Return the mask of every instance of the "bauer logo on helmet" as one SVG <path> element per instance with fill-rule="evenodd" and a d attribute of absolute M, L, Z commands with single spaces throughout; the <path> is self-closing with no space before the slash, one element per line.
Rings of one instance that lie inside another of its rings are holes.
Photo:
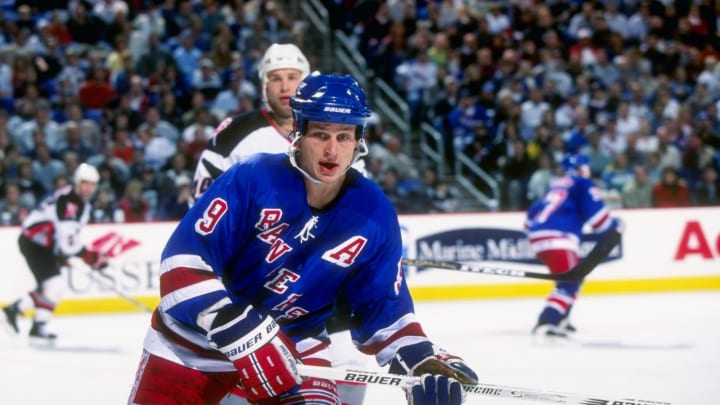
<path fill-rule="evenodd" d="M 339 113 L 348 114 L 352 113 L 350 108 L 345 108 L 329 106 L 325 106 L 327 107 L 324 107 L 323 111 L 328 112 L 332 112 Z"/>

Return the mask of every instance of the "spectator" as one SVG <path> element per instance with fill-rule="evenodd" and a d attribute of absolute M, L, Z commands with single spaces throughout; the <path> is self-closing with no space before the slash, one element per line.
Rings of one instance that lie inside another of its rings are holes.
<path fill-rule="evenodd" d="M 145 114 L 145 122 L 139 126 L 138 131 L 149 132 L 156 136 L 161 137 L 174 144 L 181 138 L 180 130 L 162 117 L 157 106 L 149 106 Z"/>
<path fill-rule="evenodd" d="M 429 108 L 432 92 L 437 91 L 438 66 L 429 56 L 426 48 L 414 49 L 415 55 L 397 66 L 394 77 L 396 86 L 405 98 L 409 105 L 412 125 L 419 125 Z"/>
<path fill-rule="evenodd" d="M 157 178 L 158 198 L 161 201 L 170 196 L 174 196 L 176 192 L 178 178 L 185 177 L 191 177 L 193 173 L 189 170 L 188 159 L 187 155 L 181 153 L 177 153 L 169 160 L 169 167 L 163 171 L 159 173 Z"/>
<path fill-rule="evenodd" d="M 72 3 L 73 7 L 66 25 L 68 31 L 72 38 L 73 42 L 82 44 L 95 45 L 103 39 L 105 32 L 106 24 L 89 10 L 89 3 L 82 1 L 77 1 Z"/>
<path fill-rule="evenodd" d="M 222 87 L 222 82 L 219 74 L 216 69 L 214 62 L 208 58 L 202 58 L 197 69 L 196 68 L 191 77 L 191 85 L 194 90 L 202 92 L 208 101 L 213 101 L 220 91 Z"/>
<path fill-rule="evenodd" d="M 529 98 L 521 103 L 521 137 L 527 141 L 531 139 L 536 129 L 541 125 L 543 115 L 552 108 L 549 103 L 544 100 L 543 95 L 544 95 L 543 90 L 539 87 L 535 86 L 529 90 Z"/>
<path fill-rule="evenodd" d="M 81 105 L 77 100 L 72 100 L 74 101 L 65 107 L 65 114 L 66 120 L 61 126 L 67 126 L 70 122 L 77 124 L 82 142 L 91 148 L 96 149 L 101 145 L 100 122 L 86 118 Z"/>
<path fill-rule="evenodd" d="M 66 140 L 66 145 L 60 153 L 62 155 L 70 151 L 75 153 L 81 161 L 87 160 L 90 156 L 94 154 L 94 148 L 84 139 L 80 127 L 76 121 L 69 121 L 62 125 Z"/>
<path fill-rule="evenodd" d="M 621 193 L 627 183 L 633 176 L 633 172 L 629 164 L 627 156 L 622 153 L 613 155 L 612 162 L 603 172 L 601 179 L 604 186 L 603 188 L 605 201 L 611 208 L 620 208 L 622 205 L 622 200 Z"/>
<path fill-rule="evenodd" d="M 21 195 L 21 199 L 25 205 L 34 207 L 50 190 L 45 188 L 37 179 L 35 175 L 33 161 L 27 157 L 23 157 L 18 160 L 18 176 L 16 180 L 20 189 Z"/>
<path fill-rule="evenodd" d="M 654 185 L 652 190 L 653 200 L 653 206 L 661 208 L 674 207 L 686 207 L 690 206 L 690 200 L 688 187 L 685 183 L 679 176 L 677 169 L 671 166 L 667 166 L 663 168 L 660 181 Z"/>
<path fill-rule="evenodd" d="M 452 139 L 453 149 L 456 154 L 462 152 L 473 140 L 475 136 L 474 130 L 477 125 L 485 125 L 489 120 L 485 110 L 477 101 L 476 97 L 469 88 L 465 87 L 458 90 L 458 101 L 457 106 L 451 110 L 447 118 L 448 130 L 448 134 Z"/>
<path fill-rule="evenodd" d="M 90 219 L 90 223 L 101 223 L 124 222 L 124 212 L 117 207 L 115 193 L 112 188 L 111 188 L 106 185 L 100 185 L 92 203 L 92 211 Z"/>
<path fill-rule="evenodd" d="M 202 57 L 202 53 L 199 49 L 195 47 L 193 35 L 191 31 L 187 30 L 181 33 L 179 46 L 173 51 L 173 58 L 180 71 L 188 81 L 193 77 L 193 74 L 199 66 L 200 61 Z"/>
<path fill-rule="evenodd" d="M 182 115 L 184 112 L 177 95 L 169 89 L 167 89 L 159 93 L 158 110 L 162 120 L 166 121 L 176 128 L 182 128 Z"/>
<path fill-rule="evenodd" d="M 652 195 L 653 183 L 651 183 L 648 176 L 647 169 L 642 165 L 641 164 L 633 166 L 633 178 L 624 184 L 622 191 L 622 206 L 625 208 L 649 208 L 653 206 L 653 199 Z"/>
<path fill-rule="evenodd" d="M 673 136 L 670 132 L 667 126 L 662 126 L 657 129 L 656 134 L 658 141 L 658 151 L 660 159 L 660 165 L 663 167 L 671 167 L 679 170 L 681 168 L 682 160 L 681 152 L 675 144 L 673 144 Z"/>
<path fill-rule="evenodd" d="M 526 209 L 528 205 L 527 194 L 527 185 L 530 177 L 537 167 L 536 163 L 529 157 L 526 148 L 526 144 L 523 140 L 517 139 L 512 144 L 512 153 L 504 161 L 501 168 L 505 190 L 504 197 L 504 204 L 501 203 L 503 208 L 509 210 L 522 210 Z"/>
<path fill-rule="evenodd" d="M 703 169 L 701 178 L 695 183 L 692 192 L 692 200 L 694 206 L 716 206 L 720 205 L 720 184 L 717 167 L 710 165 L 706 165 Z"/>
<path fill-rule="evenodd" d="M 8 181 L 3 186 L 3 193 L 4 197 L 0 199 L 0 225 L 20 225 L 32 207 L 27 199 L 22 198 L 22 194 L 18 183 L 14 181 Z"/>
<path fill-rule="evenodd" d="M 705 144 L 697 133 L 693 133 L 689 137 L 686 145 L 682 154 L 682 159 L 681 176 L 687 181 L 688 185 L 693 185 L 700 181 L 704 168 L 712 163 L 714 158 L 715 152 L 713 148 Z"/>
<path fill-rule="evenodd" d="M 425 167 L 422 171 L 421 180 L 422 178 L 422 186 L 423 200 L 430 204 L 422 211 L 429 212 L 455 212 L 459 203 L 460 193 L 458 189 L 439 178 L 436 169 L 432 167 Z"/>
<path fill-rule="evenodd" d="M 124 222 L 129 223 L 143 222 L 151 219 L 150 204 L 143 196 L 143 186 L 141 181 L 133 179 L 127 183 L 123 197 L 118 202 L 118 207 L 123 213 Z"/>
<path fill-rule="evenodd" d="M 99 118 L 99 111 L 106 106 L 108 102 L 116 96 L 116 91 L 109 82 L 107 71 L 103 68 L 96 67 L 91 69 L 88 79 L 81 84 L 78 93 L 78 97 L 84 108 L 89 110 L 93 110 L 92 118 Z"/>
<path fill-rule="evenodd" d="M 379 183 L 379 185 L 383 192 L 388 198 L 399 213 L 406 213 L 411 211 L 410 206 L 410 201 L 408 201 L 406 190 L 399 186 L 402 180 L 396 168 L 387 168 L 382 173 Z"/>
<path fill-rule="evenodd" d="M 49 148 L 46 143 L 38 143 L 35 147 L 35 158 L 33 161 L 33 170 L 37 179 L 42 185 L 45 190 L 50 191 L 54 190 L 54 180 L 57 176 L 66 175 L 65 166 L 62 161 L 53 157 Z"/>
<path fill-rule="evenodd" d="M 214 133 L 215 127 L 217 124 L 210 112 L 206 109 L 200 109 L 196 118 L 196 122 L 182 130 L 182 138 L 184 142 L 189 143 L 193 142 L 199 139 L 204 139 L 207 141 L 211 139 Z"/>
<path fill-rule="evenodd" d="M 177 147 L 175 143 L 168 138 L 156 135 L 154 131 L 146 126 L 142 126 L 137 133 L 137 138 L 139 142 L 135 149 L 143 154 L 143 164 L 150 166 L 154 170 L 158 170 L 164 166 L 170 157 L 176 153 Z"/>
<path fill-rule="evenodd" d="M 399 183 L 418 179 L 419 173 L 413 161 L 404 151 L 402 142 L 399 136 L 393 133 L 386 133 L 383 139 L 383 145 L 374 144 L 373 154 L 383 161 L 385 169 L 394 169 L 399 177 Z"/>
<path fill-rule="evenodd" d="M 552 182 L 563 175 L 559 171 L 560 166 L 556 164 L 552 156 L 546 153 L 541 153 L 538 159 L 538 165 L 537 170 L 533 171 L 528 181 L 527 190 L 527 201 L 532 202 L 543 197 L 547 192 Z"/>
<path fill-rule="evenodd" d="M 114 157 L 119 159 L 127 165 L 131 164 L 135 149 L 135 147 L 132 141 L 131 135 L 127 128 L 119 128 L 114 131 L 112 139 L 114 146 L 112 153 Z"/>
<path fill-rule="evenodd" d="M 192 182 L 189 176 L 181 175 L 175 178 L 175 185 L 174 192 L 169 194 L 163 199 L 158 208 L 158 219 L 167 220 L 180 220 L 188 210 L 189 206 L 192 188 Z"/>
<path fill-rule="evenodd" d="M 19 126 L 15 132 L 16 136 L 15 140 L 21 147 L 26 155 L 33 154 L 36 147 L 35 141 L 40 141 L 46 143 L 53 153 L 59 153 L 65 146 L 65 141 L 59 124 L 53 120 L 50 114 L 51 110 L 49 104 L 45 102 L 40 102 L 35 105 L 33 117 Z"/>
<path fill-rule="evenodd" d="M 101 162 L 98 166 L 99 180 L 98 185 L 105 189 L 112 191 L 114 201 L 118 199 L 124 192 L 126 183 L 122 181 L 115 170 L 110 165 L 105 162 Z"/>
<path fill-rule="evenodd" d="M 148 37 L 148 41 L 145 52 L 140 57 L 136 65 L 137 73 L 143 77 L 148 78 L 156 78 L 161 75 L 166 66 L 175 63 L 172 55 L 166 50 L 164 48 L 160 42 L 160 34 L 156 32 L 151 32 Z"/>

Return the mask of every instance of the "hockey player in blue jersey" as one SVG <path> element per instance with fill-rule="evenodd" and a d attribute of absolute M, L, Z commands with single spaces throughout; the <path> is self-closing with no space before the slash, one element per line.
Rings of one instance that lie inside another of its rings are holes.
<path fill-rule="evenodd" d="M 289 101 L 300 83 L 310 72 L 310 66 L 306 57 L 296 45 L 287 43 L 276 43 L 270 45 L 259 62 L 258 71 L 261 87 L 263 107 L 259 109 L 234 117 L 229 117 L 219 124 L 208 146 L 200 156 L 195 170 L 192 202 L 198 199 L 213 181 L 233 165 L 258 153 L 286 153 L 290 145 L 294 120 Z M 330 337 L 334 343 L 331 347 L 334 364 L 350 368 L 363 368 L 368 358 L 358 352 L 348 352 L 345 348 L 352 345 L 348 328 L 349 316 L 343 299 L 339 299 L 334 315 L 330 319 L 327 326 Z M 344 405 L 362 405 L 365 393 L 365 385 L 339 382 L 338 389 Z M 234 396 L 223 401 L 223 405 L 247 405 L 247 402 Z M 364 160 L 359 160 L 352 165 L 357 170 L 364 173 Z M 238 396 L 244 394 L 236 392 Z"/>
<path fill-rule="evenodd" d="M 331 364 L 325 325 L 338 294 L 343 293 L 354 313 L 353 341 L 362 353 L 374 355 L 379 365 L 389 365 L 390 372 L 414 375 L 431 375 L 407 392 L 409 404 L 459 405 L 464 398 L 459 383 L 477 383 L 477 376 L 461 359 L 438 348 L 426 336 L 414 313 L 414 307 L 402 270 L 401 236 L 396 211 L 378 186 L 351 168 L 352 163 L 367 152 L 364 137 L 366 122 L 370 114 L 363 91 L 352 77 L 313 73 L 302 82 L 291 102 L 295 120 L 295 136 L 288 154 L 260 154 L 234 166 L 216 180 L 179 223 L 161 254 L 160 303 L 153 315 L 129 404 L 217 403 L 237 384 L 243 387 L 250 402 L 261 404 L 339 404 L 335 382 L 316 378 L 302 379 L 295 366 L 296 362 L 327 366 Z"/>
<path fill-rule="evenodd" d="M 601 234 L 600 241 L 584 261 L 593 266 L 606 257 L 610 250 L 617 242 L 622 231 L 622 224 L 619 219 L 612 217 L 603 200 L 599 189 L 590 178 L 589 160 L 586 156 L 579 154 L 569 154 L 564 159 L 562 164 L 566 174 L 552 183 L 543 198 L 534 202 L 528 210 L 525 226 L 531 246 L 538 259 L 547 266 L 552 274 L 564 273 L 579 263 L 579 245 L 584 226 L 588 226 L 595 232 Z M 533 332 L 537 336 L 565 337 L 576 329 L 569 323 L 569 314 L 576 299 L 582 282 L 570 281 L 558 281 L 555 288 L 548 297 Z"/>

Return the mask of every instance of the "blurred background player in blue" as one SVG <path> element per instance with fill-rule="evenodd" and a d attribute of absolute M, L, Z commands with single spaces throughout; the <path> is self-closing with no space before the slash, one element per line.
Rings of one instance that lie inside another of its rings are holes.
<path fill-rule="evenodd" d="M 600 191 L 591 178 L 589 159 L 581 154 L 567 154 L 562 163 L 565 175 L 551 183 L 549 189 L 543 197 L 532 204 L 528 210 L 525 224 L 531 246 L 537 258 L 547 266 L 551 274 L 561 274 L 571 269 L 579 263 L 580 240 L 585 226 L 602 235 L 596 246 L 604 246 L 603 239 L 608 239 L 622 232 L 622 224 L 620 220 L 613 217 L 605 205 Z M 568 281 L 558 281 L 555 288 L 547 298 L 544 307 L 533 330 L 535 336 L 564 337 L 576 330 L 569 321 L 569 315 L 580 289 L 582 282 Z"/>
<path fill-rule="evenodd" d="M 34 310 L 33 324 L 28 334 L 33 340 L 48 344 L 57 338 L 56 334 L 47 331 L 46 327 L 66 288 L 67 282 L 61 277 L 61 267 L 67 264 L 68 257 L 78 256 L 95 270 L 100 270 L 107 266 L 107 260 L 103 255 L 82 245 L 81 231 L 89 221 L 91 210 L 90 198 L 94 195 L 100 177 L 96 168 L 83 162 L 75 171 L 73 177 L 73 185 L 64 186 L 40 202 L 23 221 L 21 234 L 19 238 L 19 248 L 27 264 L 35 279 L 37 287 L 4 308 L 0 319 L 15 334 L 19 333 L 18 317 L 30 310 Z"/>
<path fill-rule="evenodd" d="M 177 226 L 162 252 L 160 283 L 161 300 L 152 317 L 129 404 L 216 403 L 239 383 L 252 403 L 288 404 L 293 403 L 340 404 L 335 382 L 314 378 L 302 379 L 294 365 L 299 360 L 306 364 L 330 366 L 329 341 L 325 324 L 333 312 L 336 296 L 342 292 L 354 313 L 353 340 L 360 352 L 375 356 L 378 364 L 397 374 L 432 375 L 407 391 L 409 404 L 459 405 L 463 399 L 460 383 L 477 383 L 476 374 L 460 359 L 437 347 L 427 338 L 414 312 L 414 306 L 403 274 L 401 235 L 396 211 L 379 188 L 350 165 L 367 152 L 364 132 L 371 112 L 362 89 L 352 77 L 314 73 L 305 79 L 290 102 L 295 120 L 295 135 L 288 154 L 259 154 L 235 165 L 217 179 Z"/>

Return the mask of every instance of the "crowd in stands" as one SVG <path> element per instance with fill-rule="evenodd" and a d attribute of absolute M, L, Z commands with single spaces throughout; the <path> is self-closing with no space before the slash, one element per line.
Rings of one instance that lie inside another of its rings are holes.
<path fill-rule="evenodd" d="M 334 26 L 351 36 L 377 76 L 397 87 L 408 102 L 414 123 L 431 122 L 444 136 L 448 162 L 463 153 L 500 181 L 501 209 L 522 210 L 545 191 L 552 180 L 560 174 L 559 164 L 566 153 L 579 152 L 589 155 L 595 179 L 611 207 L 663 207 L 720 205 L 718 174 L 720 164 L 720 42 L 717 33 L 718 17 L 715 2 L 659 0 L 606 0 L 584 1 L 565 0 L 463 1 L 443 0 L 435 1 L 384 1 L 360 8 L 350 2 L 326 2 L 336 17 Z"/>
<path fill-rule="evenodd" d="M 463 152 L 502 184 L 501 209 L 522 210 L 560 174 L 559 163 L 567 152 L 580 151 L 590 156 L 593 174 L 612 207 L 650 207 L 719 205 L 718 174 L 720 167 L 720 70 L 716 13 L 703 2 L 624 0 L 584 1 L 569 0 L 488 2 L 449 0 L 326 1 L 332 25 L 352 36 L 375 74 L 397 88 L 410 105 L 413 125 L 428 121 L 444 134 L 448 161 Z M 102 177 L 91 220 L 95 222 L 125 222 L 178 219 L 185 212 L 196 159 L 223 118 L 261 107 L 256 63 L 272 42 L 293 42 L 302 48 L 312 63 L 318 59 L 304 35 L 308 23 L 291 13 L 290 2 L 267 0 L 100 0 L 26 1 L 0 0 L 0 224 L 16 224 L 41 198 L 66 183 L 77 164 L 86 161 L 98 167 Z M 376 122 L 371 126 L 368 173 L 387 193 L 401 212 L 443 212 L 457 209 L 458 190 L 441 180 L 433 168 L 420 168 L 405 154 L 400 135 Z"/>

